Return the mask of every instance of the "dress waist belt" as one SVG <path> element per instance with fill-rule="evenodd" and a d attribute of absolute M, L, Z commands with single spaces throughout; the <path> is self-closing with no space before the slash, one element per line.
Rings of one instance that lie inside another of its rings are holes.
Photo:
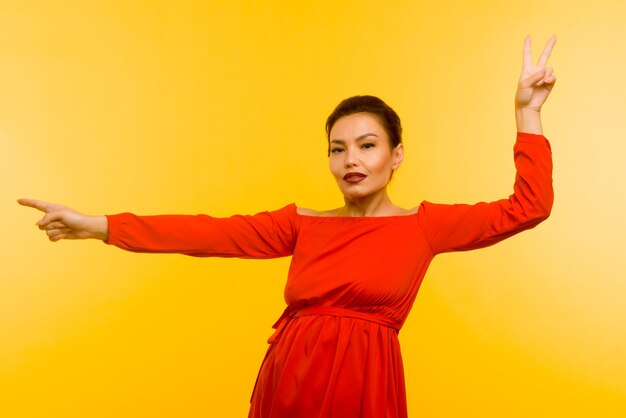
<path fill-rule="evenodd" d="M 379 314 L 369 313 L 348 309 L 335 307 L 315 306 L 298 309 L 294 309 L 288 306 L 273 327 L 276 331 L 268 340 L 269 345 L 277 342 L 284 329 L 292 318 L 313 315 L 335 316 L 342 317 L 346 317 L 363 320 L 379 324 L 394 329 L 397 333 L 400 329 L 402 324 L 398 321 L 392 319 Z"/>

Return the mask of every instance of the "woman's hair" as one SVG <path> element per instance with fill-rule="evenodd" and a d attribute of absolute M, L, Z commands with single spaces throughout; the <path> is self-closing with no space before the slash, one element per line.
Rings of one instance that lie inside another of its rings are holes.
<path fill-rule="evenodd" d="M 371 114 L 378 118 L 389 138 L 390 147 L 393 148 L 402 143 L 402 130 L 400 118 L 395 111 L 382 100 L 374 96 L 364 95 L 362 96 L 354 96 L 343 100 L 328 117 L 326 123 L 326 131 L 328 146 L 328 154 L 330 157 L 330 132 L 335 123 L 342 117 L 357 113 L 363 112 Z"/>

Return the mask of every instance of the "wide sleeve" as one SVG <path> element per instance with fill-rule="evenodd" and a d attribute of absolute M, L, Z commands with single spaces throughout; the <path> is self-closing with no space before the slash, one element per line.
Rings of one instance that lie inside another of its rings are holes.
<path fill-rule="evenodd" d="M 294 203 L 277 210 L 262 212 L 252 215 L 238 215 L 222 218 L 205 215 L 171 215 L 139 216 L 129 213 L 107 215 L 109 231 L 109 237 L 106 243 L 129 251 L 149 253 L 177 253 L 200 257 L 272 258 L 292 255 L 297 236 L 296 207 Z"/>
<path fill-rule="evenodd" d="M 471 205 L 465 204 L 436 204 L 424 201 L 417 210 L 420 227 L 429 243 L 434 254 L 452 251 L 463 251 L 489 246 L 520 232 L 534 227 L 549 216 L 553 202 L 551 147 L 547 139 L 542 135 L 518 132 L 514 150 L 514 160 L 517 171 L 512 194 L 509 198 L 487 203 L 483 202 Z"/>

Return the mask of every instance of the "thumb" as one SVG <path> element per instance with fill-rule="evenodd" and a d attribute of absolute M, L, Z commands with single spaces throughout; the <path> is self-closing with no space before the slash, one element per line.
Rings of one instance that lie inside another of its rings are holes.
<path fill-rule="evenodd" d="M 521 80 L 520 84 L 522 88 L 526 88 L 530 87 L 540 80 L 545 76 L 546 68 L 542 68 L 542 69 L 531 75 L 525 79 Z"/>
<path fill-rule="evenodd" d="M 44 217 L 39 220 L 36 224 L 40 229 L 44 228 L 49 223 L 57 220 L 61 220 L 62 218 L 61 214 L 57 212 L 47 212 Z"/>

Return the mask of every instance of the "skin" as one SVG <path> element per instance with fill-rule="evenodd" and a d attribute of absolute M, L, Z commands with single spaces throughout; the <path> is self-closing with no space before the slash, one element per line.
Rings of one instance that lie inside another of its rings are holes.
<path fill-rule="evenodd" d="M 536 65 L 532 64 L 531 43 L 530 35 L 525 38 L 523 52 L 523 62 L 522 69 L 515 98 L 515 108 L 516 124 L 518 132 L 524 132 L 538 134 L 543 134 L 540 113 L 542 107 L 554 86 L 556 78 L 551 67 L 546 67 L 549 58 L 556 41 L 556 35 L 553 35 L 548 41 Z"/>
<path fill-rule="evenodd" d="M 338 186 L 344 197 L 344 207 L 329 212 L 329 214 L 340 216 L 380 216 L 405 214 L 405 210 L 394 205 L 388 196 L 387 188 L 392 172 L 399 168 L 403 160 L 403 147 L 401 143 L 392 149 L 387 133 L 375 115 L 365 113 L 356 113 L 338 119 L 331 129 L 330 136 L 330 151 L 329 166 Z M 359 173 L 368 176 L 358 183 L 350 183 L 343 178 L 347 173 Z"/>
<path fill-rule="evenodd" d="M 332 146 L 341 147 L 340 151 L 332 153 L 329 162 L 330 168 L 344 197 L 344 206 L 330 211 L 319 212 L 308 209 L 298 209 L 301 214 L 324 216 L 382 216 L 405 215 L 411 213 L 416 209 L 406 210 L 393 204 L 387 193 L 387 187 L 392 171 L 399 167 L 403 158 L 402 144 L 392 149 L 388 141 L 387 135 L 375 116 L 363 113 L 340 117 L 331 130 Z M 524 41 L 522 69 L 515 97 L 515 110 L 517 131 L 543 135 L 540 112 L 556 81 L 552 68 L 546 66 L 552 50 L 556 42 L 556 36 L 550 37 L 536 65 L 532 63 L 531 39 L 528 35 Z M 107 217 L 86 215 L 65 206 L 33 199 L 19 199 L 17 203 L 43 211 L 44 215 L 36 224 L 54 242 L 64 239 L 97 239 L 105 241 L 108 239 Z M 348 184 L 343 179 L 345 172 L 355 171 L 369 175 L 367 179 L 357 184 Z"/>

